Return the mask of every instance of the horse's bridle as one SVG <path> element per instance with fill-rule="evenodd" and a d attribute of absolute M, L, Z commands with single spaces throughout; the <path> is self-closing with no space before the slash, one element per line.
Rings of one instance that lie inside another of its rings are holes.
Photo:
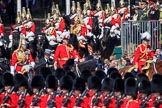
<path fill-rule="evenodd" d="M 156 67 L 155 63 L 153 61 L 153 68 L 156 74 L 158 73 Z"/>

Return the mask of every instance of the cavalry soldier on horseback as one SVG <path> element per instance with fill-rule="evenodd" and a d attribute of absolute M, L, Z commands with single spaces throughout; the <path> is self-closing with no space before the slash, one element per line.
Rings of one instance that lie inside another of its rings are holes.
<path fill-rule="evenodd" d="M 24 35 L 27 40 L 28 38 L 28 41 L 33 41 L 34 39 L 34 34 L 35 36 L 34 32 L 35 34 L 35 25 L 33 21 L 32 22 L 32 18 L 29 8 L 27 10 L 26 19 L 23 23 L 23 28 L 25 32 L 22 34 Z"/>
<path fill-rule="evenodd" d="M 2 39 L 4 35 L 4 25 L 3 25 L 1 17 L 0 18 L 0 39 Z"/>
<path fill-rule="evenodd" d="M 148 32 L 145 32 L 141 34 L 142 44 L 140 44 L 137 48 L 135 52 L 133 63 L 134 63 L 134 70 L 136 73 L 139 69 L 140 73 L 142 73 L 142 69 L 144 65 L 145 66 L 148 59 L 153 58 L 153 62 L 156 62 L 156 58 L 154 53 L 151 49 L 151 47 L 152 46 L 148 45 L 149 40 L 150 42 L 151 36 Z"/>
<path fill-rule="evenodd" d="M 46 20 L 46 24 L 44 28 L 43 26 L 42 33 L 45 33 L 45 35 L 49 43 L 49 45 L 53 45 L 57 44 L 56 41 L 56 36 L 57 36 L 55 28 L 53 25 L 53 24 L 50 18 L 50 13 L 48 13 L 48 18 Z"/>
<path fill-rule="evenodd" d="M 72 24 L 74 24 L 74 19 L 77 15 L 76 10 L 76 6 L 75 1 L 72 1 L 72 5 L 70 15 L 70 19 Z"/>
<path fill-rule="evenodd" d="M 8 48 L 11 48 L 13 43 L 13 38 L 15 38 L 15 36 L 18 36 L 16 35 L 18 33 L 20 34 L 22 32 L 22 19 L 21 19 L 21 16 L 19 12 L 17 13 L 16 24 L 12 25 L 11 30 L 10 29 L 9 40 L 10 42 L 8 46 Z M 15 33 L 15 34 L 14 34 Z M 18 37 L 17 38 L 18 38 Z"/>
<path fill-rule="evenodd" d="M 35 64 L 34 59 L 33 61 L 32 55 L 29 49 L 25 48 L 27 47 L 27 43 L 23 38 L 20 42 L 20 47 L 13 52 L 11 62 L 10 69 L 12 74 L 14 75 L 16 69 L 16 72 L 19 72 L 23 74 L 26 72 L 27 72 L 32 68 L 30 67 L 34 68 Z"/>
<path fill-rule="evenodd" d="M 73 47 L 72 45 L 69 45 L 69 38 L 71 38 L 65 35 L 62 41 L 63 43 L 57 46 L 54 56 L 54 67 L 56 70 L 59 66 L 59 68 L 63 68 L 63 66 L 67 61 L 68 59 L 73 58 L 72 52 L 74 48 Z"/>

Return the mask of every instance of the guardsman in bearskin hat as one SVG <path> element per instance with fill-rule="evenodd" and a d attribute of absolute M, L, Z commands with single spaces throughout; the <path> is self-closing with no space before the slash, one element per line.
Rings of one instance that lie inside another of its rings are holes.
<path fill-rule="evenodd" d="M 44 100 L 42 105 L 44 105 L 42 107 L 46 108 L 47 107 L 51 107 L 49 108 L 53 107 L 56 107 L 55 98 L 57 94 L 57 90 L 56 92 L 58 86 L 58 82 L 55 76 L 53 75 L 48 75 L 47 79 L 46 80 L 46 85 L 47 93 L 44 97 Z"/>
<path fill-rule="evenodd" d="M 101 90 L 100 92 L 101 86 L 101 80 L 96 76 L 92 76 L 88 78 L 88 87 L 89 91 L 86 98 L 83 99 L 84 106 L 85 108 L 88 104 L 89 107 L 97 107 L 95 106 L 100 107 L 102 106 L 101 99 Z"/>
<path fill-rule="evenodd" d="M 133 78 L 129 78 L 125 81 L 124 88 L 124 92 L 126 96 L 126 98 L 125 98 L 123 103 L 122 108 L 140 108 L 140 106 L 138 102 L 137 100 L 136 102 L 137 90 L 137 84 L 135 79 Z"/>
<path fill-rule="evenodd" d="M 22 34 L 26 36 L 24 37 L 29 40 L 27 41 L 33 41 L 34 40 L 35 32 L 36 28 L 34 22 L 32 21 L 32 17 L 29 9 L 28 7 L 26 16 L 26 20 L 27 21 L 23 22 L 23 28 L 24 28 L 26 32 Z"/>
<path fill-rule="evenodd" d="M 113 89 L 113 83 L 112 85 L 113 80 L 109 78 L 104 78 L 106 79 L 103 79 L 101 88 L 102 92 L 102 96 L 101 101 L 102 99 L 103 108 L 111 108 L 113 104 L 112 101 L 111 101 L 114 96 Z"/>
<path fill-rule="evenodd" d="M 149 104 L 153 102 L 150 101 L 152 101 L 151 90 L 151 84 L 149 80 L 144 79 L 142 80 L 138 83 L 138 93 L 139 91 L 137 98 L 138 101 L 140 105 L 140 107 L 143 107 L 150 108 L 152 105 Z"/>
<path fill-rule="evenodd" d="M 62 44 L 58 45 L 55 52 L 54 57 L 54 67 L 55 69 L 59 67 L 59 68 L 63 68 L 63 66 L 67 61 L 68 59 L 73 58 L 73 54 L 72 53 L 74 49 L 72 45 L 69 45 L 69 39 L 70 37 L 66 35 L 63 37 Z"/>
<path fill-rule="evenodd" d="M 16 108 L 17 104 L 17 97 L 15 92 L 14 91 L 14 79 L 12 74 L 7 72 L 3 74 L 3 79 L 4 87 L 3 91 L 0 95 L 0 107 L 5 108 L 7 107 L 8 108 L 8 107 L 12 108 Z"/>
<path fill-rule="evenodd" d="M 28 108 L 30 105 L 29 101 L 30 103 L 30 96 L 29 91 L 30 93 L 28 82 L 26 77 L 19 73 L 17 73 L 17 75 L 16 73 L 14 77 L 15 81 L 15 89 L 17 92 L 16 91 L 17 97 L 17 105 L 16 103 L 17 107 L 19 107 Z"/>
<path fill-rule="evenodd" d="M 118 108 L 122 108 L 124 101 L 125 97 L 124 92 L 124 80 L 123 80 L 119 78 L 117 79 L 116 79 L 114 83 L 114 88 L 113 86 L 114 90 L 113 88 L 114 96 L 114 98 L 112 98 L 112 106 L 113 108 L 117 107 Z"/>
<path fill-rule="evenodd" d="M 25 39 L 20 40 L 22 39 L 20 39 L 19 48 L 17 49 L 13 52 L 10 66 L 11 73 L 14 75 L 16 70 L 16 72 L 19 72 L 23 74 L 27 72 L 32 68 L 34 68 L 35 64 L 34 59 L 33 61 L 32 55 L 29 49 L 27 49 L 27 43 Z"/>
<path fill-rule="evenodd" d="M 141 34 L 142 45 L 141 43 L 136 49 L 133 62 L 134 64 L 134 69 L 135 67 L 134 71 L 137 72 L 139 69 L 140 73 L 142 73 L 142 69 L 144 65 L 145 65 L 147 60 L 153 58 L 153 62 L 156 62 L 156 58 L 154 53 L 151 49 L 151 47 L 152 46 L 148 45 L 149 40 L 150 42 L 151 37 L 150 33 L 146 32 L 145 32 Z"/>
<path fill-rule="evenodd" d="M 71 95 L 69 94 L 73 95 L 72 87 L 73 83 L 73 80 L 71 76 L 66 75 L 62 77 L 60 81 L 60 85 L 61 91 L 58 95 L 57 94 L 55 99 L 56 103 L 56 107 L 58 108 L 65 107 L 69 107 L 70 104 L 68 104 L 70 97 L 69 95 Z M 67 99 L 69 100 L 66 100 Z"/>
<path fill-rule="evenodd" d="M 33 107 L 37 107 L 42 108 L 42 104 L 45 103 L 43 101 L 45 93 L 45 88 L 44 90 L 45 84 L 44 78 L 40 75 L 37 75 L 33 77 L 31 84 L 33 94 L 32 94 L 29 104 L 30 102 L 30 107 L 35 108 Z"/>
<path fill-rule="evenodd" d="M 154 74 L 151 82 L 151 90 L 153 98 L 151 99 L 153 99 L 153 103 L 148 103 L 153 105 L 150 107 L 157 108 L 162 108 L 162 95 L 161 97 L 162 91 L 162 85 L 161 87 L 162 81 L 162 75 L 160 74 Z"/>
<path fill-rule="evenodd" d="M 86 95 L 85 91 L 89 91 L 85 88 L 85 83 L 84 79 L 80 78 L 81 77 L 76 77 L 73 83 L 73 88 L 72 89 L 74 90 L 74 94 L 72 95 L 70 99 L 70 104 L 69 102 L 70 106 L 71 107 L 75 107 L 73 106 L 78 107 L 82 106 L 81 103 L 82 100 L 85 95 L 86 97 Z M 83 94 L 83 91 L 85 93 L 83 97 L 82 93 Z"/>

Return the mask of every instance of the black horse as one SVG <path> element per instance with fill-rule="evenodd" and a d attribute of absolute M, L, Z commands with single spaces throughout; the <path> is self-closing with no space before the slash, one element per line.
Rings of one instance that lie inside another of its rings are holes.
<path fill-rule="evenodd" d="M 113 37 L 110 36 L 110 29 L 108 28 L 104 28 L 103 33 L 104 31 L 103 36 L 100 41 L 101 47 L 100 45 L 101 49 L 100 47 L 102 53 L 101 54 L 102 57 L 104 58 L 108 58 L 109 60 L 109 58 L 113 53 L 115 46 L 120 45 L 120 39 L 117 38 L 117 36 Z"/>
<path fill-rule="evenodd" d="M 18 29 L 14 29 L 16 30 L 13 30 L 13 39 L 12 44 L 10 48 L 9 47 L 5 50 L 7 50 L 8 58 L 9 59 L 12 57 L 13 51 L 17 49 L 19 47 L 20 39 L 20 33 L 21 33 Z"/>

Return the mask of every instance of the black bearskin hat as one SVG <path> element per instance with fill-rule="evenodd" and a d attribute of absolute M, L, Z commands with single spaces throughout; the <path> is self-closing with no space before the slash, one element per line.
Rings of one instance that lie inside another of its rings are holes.
<path fill-rule="evenodd" d="M 70 90 L 72 89 L 73 81 L 72 77 L 67 75 L 66 75 L 62 77 L 60 83 L 60 87 L 63 91 L 63 89 L 71 91 Z"/>
<path fill-rule="evenodd" d="M 58 84 L 57 78 L 53 75 L 48 75 L 47 79 L 46 80 L 46 87 L 49 88 L 56 90 L 57 90 Z"/>
<path fill-rule="evenodd" d="M 102 81 L 102 85 L 101 90 L 106 91 L 112 91 L 113 88 L 112 79 L 108 78 L 106 78 Z"/>
<path fill-rule="evenodd" d="M 6 74 L 5 72 L 3 76 L 4 86 L 14 86 L 14 78 L 12 74 L 8 72 L 6 72 Z"/>
<path fill-rule="evenodd" d="M 89 70 L 83 70 L 81 74 L 81 78 L 82 78 L 86 81 L 84 82 L 88 82 L 88 78 L 93 75 L 91 73 Z"/>
<path fill-rule="evenodd" d="M 79 77 L 75 78 L 73 85 L 73 89 L 75 90 L 78 90 L 82 92 L 85 90 L 85 83 L 84 79 L 83 79 Z"/>
<path fill-rule="evenodd" d="M 114 80 L 118 79 L 118 78 L 122 79 L 122 77 L 120 73 L 118 72 L 113 72 L 109 75 L 109 79 L 110 78 Z"/>
<path fill-rule="evenodd" d="M 111 67 L 113 68 L 109 68 L 107 73 L 108 75 L 108 76 L 113 72 L 119 72 L 118 69 Z"/>
<path fill-rule="evenodd" d="M 115 92 L 119 92 L 123 93 L 124 91 L 124 80 L 120 79 L 116 79 L 114 85 L 114 90 Z"/>
<path fill-rule="evenodd" d="M 130 72 L 126 72 L 124 76 L 124 80 L 127 80 L 125 79 L 132 77 L 130 78 L 134 78 L 134 75 Z"/>
<path fill-rule="evenodd" d="M 162 93 L 162 75 L 159 74 L 155 74 L 152 79 L 151 84 L 151 89 L 152 93 Z"/>
<path fill-rule="evenodd" d="M 106 76 L 105 72 L 104 72 L 100 70 L 99 70 L 95 72 L 95 75 L 100 78 L 100 80 L 104 79 Z"/>
<path fill-rule="evenodd" d="M 88 78 L 88 88 L 91 89 L 98 89 L 98 91 L 101 87 L 101 80 L 96 76 L 92 76 Z"/>
<path fill-rule="evenodd" d="M 125 86 L 124 91 L 126 95 L 130 95 L 131 96 L 135 99 L 137 95 L 137 84 L 135 79 L 133 78 L 130 78 L 126 79 L 124 86 L 124 88 Z"/>
<path fill-rule="evenodd" d="M 148 80 L 149 80 L 146 74 L 144 73 L 140 73 L 138 74 L 137 75 L 137 83 L 141 82 L 143 79 Z"/>
<path fill-rule="evenodd" d="M 140 93 L 144 93 L 149 94 L 151 93 L 151 84 L 149 80 L 144 79 L 140 82 L 139 82 L 138 86 L 138 90 Z"/>
<path fill-rule="evenodd" d="M 25 76 L 19 73 L 17 73 L 14 77 L 15 81 L 15 85 L 17 89 L 18 88 L 22 86 L 26 88 L 27 90 L 28 88 L 28 82 Z"/>
<path fill-rule="evenodd" d="M 41 74 L 44 79 L 45 81 L 47 77 L 47 76 L 51 74 L 52 74 L 52 72 L 50 68 L 48 67 L 41 67 L 40 72 L 40 76 Z"/>
<path fill-rule="evenodd" d="M 31 87 L 34 88 L 40 89 L 44 88 L 45 84 L 44 78 L 40 75 L 35 75 L 37 76 L 34 76 L 31 83 Z"/>

